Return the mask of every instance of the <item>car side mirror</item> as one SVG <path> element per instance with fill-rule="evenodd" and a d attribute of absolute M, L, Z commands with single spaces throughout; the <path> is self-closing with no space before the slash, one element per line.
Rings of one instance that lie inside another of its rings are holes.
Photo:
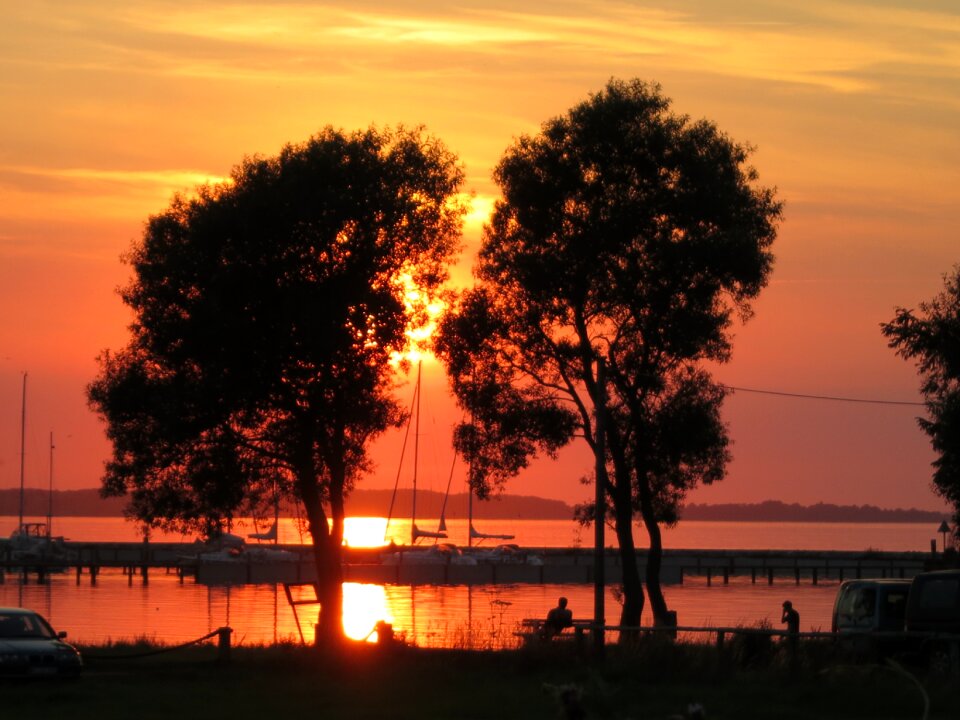
<path fill-rule="evenodd" d="M 60 639 L 64 639 L 68 636 L 66 631 L 61 631 L 57 633 L 57 637 Z"/>

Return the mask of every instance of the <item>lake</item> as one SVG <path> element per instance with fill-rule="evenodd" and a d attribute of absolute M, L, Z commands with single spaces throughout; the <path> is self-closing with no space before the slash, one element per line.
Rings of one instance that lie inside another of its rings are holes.
<path fill-rule="evenodd" d="M 226 624 L 234 628 L 235 643 L 255 644 L 299 640 L 298 624 L 281 585 L 206 586 L 154 571 L 147 586 L 116 571 L 102 573 L 94 587 L 86 574 L 79 585 L 72 574 L 54 575 L 46 585 L 24 584 L 11 575 L 0 588 L 0 605 L 30 607 L 46 615 L 58 630 L 67 630 L 73 640 L 86 644 L 144 637 L 168 643 L 188 641 Z M 592 586 L 583 585 L 405 586 L 346 583 L 344 625 L 350 637 L 364 638 L 379 619 L 388 621 L 409 640 L 423 646 L 498 648 L 515 642 L 513 633 L 522 618 L 544 616 L 562 594 L 569 598 L 575 618 L 592 615 Z M 751 523 L 689 521 L 665 532 L 665 545 L 670 548 L 726 549 L 883 550 L 927 551 L 937 528 L 924 524 Z M 778 579 L 773 586 L 751 584 L 749 578 L 732 578 L 730 584 L 707 586 L 705 578 L 691 577 L 681 585 L 664 587 L 668 605 L 677 611 L 680 625 L 754 625 L 763 621 L 779 628 L 780 605 L 789 598 L 800 612 L 802 630 L 828 629 L 837 581 L 795 585 L 792 579 Z M 530 547 L 591 546 L 592 532 L 569 521 L 487 520 L 477 524 L 481 532 L 514 534 L 516 543 Z M 77 541 L 141 541 L 134 525 L 117 518 L 57 518 L 54 532 Z M 300 529 L 294 519 L 280 523 L 280 542 L 299 543 Z M 615 623 L 620 613 L 615 588 L 607 589 L 605 611 L 608 623 Z M 450 539 L 465 544 L 466 521 L 447 520 Z M 300 606 L 300 622 L 308 642 L 313 636 L 310 606 Z M 409 534 L 409 521 L 394 522 L 389 535 L 400 541 Z M 8 535 L 16 524 L 16 518 L 0 518 L 0 534 Z M 233 530 L 243 533 L 255 530 L 253 522 L 238 523 Z M 154 533 L 155 541 L 193 539 Z M 421 529 L 435 528 L 435 521 L 417 521 Z M 384 519 L 359 523 L 383 528 Z M 646 536 L 638 530 L 638 542 Z M 642 621 L 650 623 L 648 611 Z"/>

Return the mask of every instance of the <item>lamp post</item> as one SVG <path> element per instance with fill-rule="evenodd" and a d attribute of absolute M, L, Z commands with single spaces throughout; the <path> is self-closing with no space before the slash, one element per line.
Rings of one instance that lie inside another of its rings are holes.
<path fill-rule="evenodd" d="M 604 605 L 605 597 L 605 572 L 604 529 L 606 502 L 604 480 L 606 476 L 605 453 L 605 404 L 606 400 L 604 359 L 600 358 L 597 363 L 598 400 L 596 405 L 595 444 L 596 462 L 595 466 L 594 565 L 594 611 L 593 650 L 597 661 L 602 662 L 604 657 L 605 643 L 605 635 L 604 631 L 605 621 Z"/>
<path fill-rule="evenodd" d="M 942 549 L 944 553 L 946 550 L 946 539 L 947 533 L 949 533 L 951 529 L 947 521 L 945 520 L 941 522 L 941 523 L 937 531 L 942 534 Z"/>

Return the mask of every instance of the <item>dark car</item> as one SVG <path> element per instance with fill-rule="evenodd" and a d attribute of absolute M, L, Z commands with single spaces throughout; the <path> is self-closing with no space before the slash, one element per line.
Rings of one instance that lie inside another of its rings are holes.
<path fill-rule="evenodd" d="M 914 578 L 908 599 L 905 625 L 907 631 L 927 634 L 920 642 L 919 652 L 922 660 L 933 673 L 944 676 L 957 672 L 957 659 L 960 655 L 960 598 L 960 570 L 945 570 L 921 573 Z"/>
<path fill-rule="evenodd" d="M 911 631 L 947 633 L 952 634 L 960 634 L 960 570 L 944 570 L 922 573 L 916 576 L 911 587 L 906 610 L 906 630 Z"/>
<path fill-rule="evenodd" d="M 863 657 L 877 657 L 897 655 L 909 649 L 909 643 L 903 636 L 891 636 L 891 633 L 903 632 L 905 615 L 911 584 L 910 580 L 884 579 L 866 579 L 844 581 L 838 590 L 832 618 L 832 631 L 839 634 L 841 646 L 853 655 Z"/>
<path fill-rule="evenodd" d="M 30 610 L 18 608 L 0 608 L 0 677 L 17 676 L 36 677 L 45 676 L 74 677 L 80 674 L 82 667 L 82 659 L 78 650 L 65 642 L 66 632 L 56 633 L 43 617 Z"/>
<path fill-rule="evenodd" d="M 843 581 L 838 591 L 834 607 L 832 622 L 832 631 L 842 633 L 853 633 L 869 631 L 898 631 L 904 629 L 905 615 L 911 584 L 910 580 L 884 579 Z"/>

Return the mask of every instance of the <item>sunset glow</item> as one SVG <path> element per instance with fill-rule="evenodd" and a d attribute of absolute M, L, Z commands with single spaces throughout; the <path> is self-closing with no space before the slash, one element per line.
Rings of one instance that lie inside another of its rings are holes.
<path fill-rule="evenodd" d="M 407 311 L 415 319 L 406 331 L 409 347 L 405 353 L 393 352 L 391 361 L 395 366 L 406 360 L 411 363 L 416 363 L 428 357 L 433 357 L 429 349 L 430 338 L 436 330 L 439 319 L 446 308 L 446 303 L 438 297 L 431 297 L 416 285 L 411 275 L 405 274 L 399 278 L 399 285 L 404 289 L 404 300 Z M 418 322 L 415 318 L 422 318 L 423 322 Z"/>
<path fill-rule="evenodd" d="M 131 271 L 119 259 L 175 194 L 224 180 L 245 156 L 271 156 L 328 126 L 347 129 L 422 125 L 460 157 L 465 173 L 464 255 L 451 272 L 454 286 L 468 286 L 483 227 L 500 193 L 491 175 L 508 144 L 602 88 L 611 77 L 658 81 L 678 112 L 709 119 L 733 139 L 757 147 L 750 160 L 764 185 L 775 186 L 786 204 L 771 282 L 759 297 L 751 323 L 736 329 L 732 362 L 716 370 L 717 378 L 729 386 L 880 399 L 918 401 L 916 371 L 887 348 L 878 328 L 899 306 L 912 307 L 941 288 L 941 276 L 959 261 L 955 216 L 960 194 L 960 11 L 946 2 L 894 0 L 884 3 L 679 2 L 445 3 L 423 0 L 398 6 L 379 2 L 258 4 L 220 0 L 49 3 L 7 3 L 0 35 L 0 225 L 0 409 L 0 486 L 17 483 L 21 373 L 30 372 L 26 486 L 45 486 L 44 437 L 57 433 L 60 489 L 97 487 L 108 452 L 104 429 L 86 406 L 84 389 L 96 372 L 95 356 L 125 344 L 131 317 L 116 295 Z M 692 495 L 695 502 L 829 502 L 942 508 L 929 489 L 931 451 L 910 407 L 841 405 L 736 393 L 723 409 L 734 443 L 727 479 Z M 426 346 L 444 306 L 405 287 L 411 306 L 421 306 L 429 322 L 411 332 L 407 361 L 428 360 L 423 384 L 432 415 L 423 468 L 449 467 L 450 427 L 461 417 Z M 570 448 L 557 461 L 539 460 L 506 489 L 582 503 L 591 460 L 583 449 Z M 376 470 L 359 482 L 362 487 L 391 488 L 402 439 L 387 434 L 370 451 Z"/>
<path fill-rule="evenodd" d="M 380 547 L 385 544 L 384 537 L 387 525 L 386 517 L 347 517 L 344 521 L 344 544 L 353 548 L 374 547 Z"/>

